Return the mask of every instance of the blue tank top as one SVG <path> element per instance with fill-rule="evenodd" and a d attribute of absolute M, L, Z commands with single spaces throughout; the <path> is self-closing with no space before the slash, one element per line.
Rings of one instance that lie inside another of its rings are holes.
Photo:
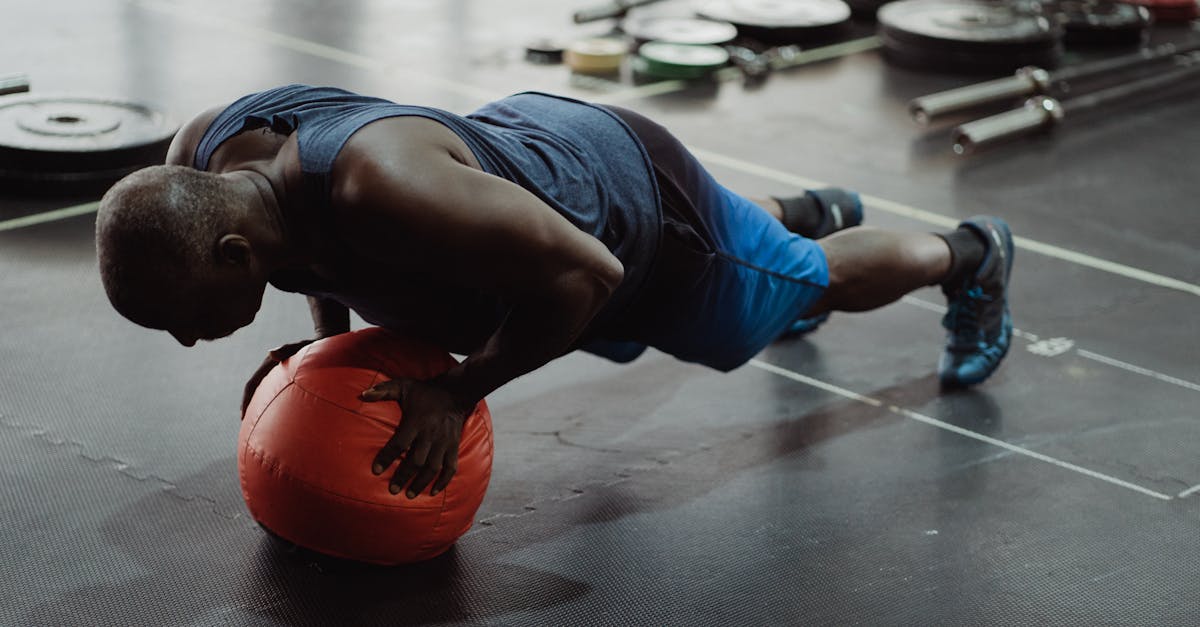
<path fill-rule="evenodd" d="M 214 119 L 198 143 L 193 163 L 197 169 L 206 170 L 213 152 L 227 139 L 245 131 L 267 127 L 280 134 L 296 133 L 302 172 L 307 188 L 324 200 L 320 205 L 330 212 L 331 170 L 335 159 L 350 136 L 367 124 L 388 117 L 419 116 L 439 122 L 461 137 L 485 171 L 513 182 L 528 190 L 580 229 L 602 241 L 626 268 L 624 280 L 593 324 L 606 322 L 620 315 L 643 284 L 657 249 L 662 227 L 660 201 L 654 171 L 647 152 L 626 123 L 602 107 L 563 97 L 531 92 L 518 94 L 486 105 L 465 117 L 434 108 L 400 104 L 335 88 L 288 85 L 245 96 L 231 104 Z M 385 312 L 373 312 L 372 323 L 387 325 Z"/>

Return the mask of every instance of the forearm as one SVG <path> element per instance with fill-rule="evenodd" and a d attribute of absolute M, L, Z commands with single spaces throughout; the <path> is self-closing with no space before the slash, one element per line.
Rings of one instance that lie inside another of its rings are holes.
<path fill-rule="evenodd" d="M 308 296 L 308 302 L 317 338 L 324 338 L 350 331 L 349 311 L 346 306 L 335 300 Z"/>
<path fill-rule="evenodd" d="M 483 347 L 439 378 L 438 382 L 454 395 L 464 407 L 470 407 L 504 384 L 545 364 L 569 351 L 575 341 L 608 300 L 620 279 L 581 271 L 563 275 L 538 297 L 531 298 L 514 307 L 504 322 Z"/>

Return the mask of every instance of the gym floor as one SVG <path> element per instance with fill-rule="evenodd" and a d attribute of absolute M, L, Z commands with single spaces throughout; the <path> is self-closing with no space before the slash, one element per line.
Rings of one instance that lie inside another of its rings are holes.
<path fill-rule="evenodd" d="M 1003 215 L 1020 236 L 1010 300 L 1019 333 L 1005 365 L 986 384 L 964 392 L 940 392 L 933 369 L 942 343 L 942 294 L 929 288 L 873 313 L 837 316 L 810 338 L 778 342 L 742 369 L 724 375 L 653 353 L 622 367 L 583 354 L 568 356 L 492 395 L 497 451 L 491 486 L 475 525 L 450 553 L 427 564 L 398 568 L 332 568 L 279 548 L 248 517 L 239 491 L 235 455 L 241 387 L 269 347 L 312 335 L 303 298 L 271 291 L 255 324 L 222 341 L 185 349 L 167 335 L 133 326 L 111 310 L 98 280 L 93 243 L 94 197 L 0 197 L 0 531 L 0 625 L 213 625 L 432 624 L 499 625 L 1050 624 L 1197 624 L 1200 515 L 1200 365 L 1200 216 L 1197 212 L 1200 98 L 1183 88 L 1065 122 L 1058 132 L 963 158 L 951 153 L 948 127 L 918 128 L 905 113 L 909 98 L 978 79 L 891 67 L 873 49 L 778 73 L 756 90 L 735 81 L 696 85 L 573 80 L 564 67 L 526 64 L 523 43 L 546 35 L 570 38 L 603 32 L 605 24 L 574 26 L 569 17 L 583 2 L 231 0 L 19 0 L 6 4 L 0 69 L 30 74 L 35 93 L 108 94 L 153 103 L 184 119 L 207 107 L 284 82 L 325 84 L 465 114 L 487 100 L 524 90 L 550 91 L 634 108 L 671 128 L 727 186 L 749 195 L 798 194 L 806 186 L 839 185 L 864 193 L 868 225 L 938 231 L 979 212 Z M 1200 36 L 1178 24 L 1156 30 L 1158 39 Z"/>

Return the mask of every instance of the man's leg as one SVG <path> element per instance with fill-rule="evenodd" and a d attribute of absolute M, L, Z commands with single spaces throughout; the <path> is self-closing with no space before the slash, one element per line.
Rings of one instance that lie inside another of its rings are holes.
<path fill-rule="evenodd" d="M 941 235 L 897 232 L 861 227 L 840 232 L 818 242 L 825 254 L 829 269 L 829 286 L 804 317 L 820 316 L 830 311 L 865 311 L 885 305 L 920 287 L 940 284 L 950 306 L 942 324 L 948 331 L 947 345 L 938 365 L 939 377 L 944 384 L 954 386 L 974 385 L 990 376 L 1006 353 L 1011 339 L 1011 320 L 1007 305 L 1007 289 L 1014 252 L 1011 233 L 1007 225 L 997 218 L 979 217 L 965 222 L 955 231 Z"/>
<path fill-rule="evenodd" d="M 1012 256 L 1012 237 L 1003 221 L 992 218 L 970 219 L 953 232 L 940 235 L 902 233 L 858 227 L 819 240 L 795 236 L 783 224 L 783 202 L 777 201 L 778 212 L 773 212 L 771 202 L 756 203 L 722 188 L 665 128 L 629 110 L 608 107 L 632 128 L 653 159 L 664 206 L 674 204 L 681 215 L 694 216 L 697 229 L 715 246 L 714 261 L 700 282 L 688 288 L 675 276 L 658 284 L 670 297 L 662 299 L 642 330 L 648 343 L 680 358 L 727 370 L 740 365 L 793 324 L 797 316 L 814 317 L 833 310 L 860 311 L 882 306 L 919 287 L 940 283 L 951 304 L 942 324 L 951 332 L 938 369 L 944 383 L 964 386 L 984 380 L 995 368 L 1007 349 L 1012 330 L 1005 297 Z"/>
<path fill-rule="evenodd" d="M 763 208 L 790 231 L 810 239 L 820 239 L 842 230 L 860 225 L 863 220 L 863 207 L 859 194 L 838 188 L 808 190 L 802 197 L 772 197 L 765 199 L 751 199 L 754 203 Z M 798 316 L 779 337 L 784 338 L 802 336 L 814 331 L 830 317 L 828 311 L 811 316 Z"/>

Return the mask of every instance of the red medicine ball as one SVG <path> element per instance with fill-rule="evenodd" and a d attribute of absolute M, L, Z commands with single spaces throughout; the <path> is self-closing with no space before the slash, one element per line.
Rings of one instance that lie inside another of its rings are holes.
<path fill-rule="evenodd" d="M 401 421 L 400 408 L 395 401 L 363 402 L 357 396 L 377 383 L 394 378 L 432 379 L 457 363 L 448 353 L 425 343 L 378 328 L 368 328 L 314 342 L 272 370 L 257 389 L 243 419 L 239 436 L 238 462 L 243 496 L 254 519 L 277 536 L 313 551 L 342 558 L 387 565 L 426 560 L 444 552 L 469 529 L 483 498 L 490 478 L 493 450 L 491 416 L 482 400 L 465 422 L 459 450 L 458 470 L 446 489 L 431 498 L 428 487 L 415 499 L 389 494 L 388 485 L 396 464 L 379 476 L 371 474 L 372 461 Z"/>

